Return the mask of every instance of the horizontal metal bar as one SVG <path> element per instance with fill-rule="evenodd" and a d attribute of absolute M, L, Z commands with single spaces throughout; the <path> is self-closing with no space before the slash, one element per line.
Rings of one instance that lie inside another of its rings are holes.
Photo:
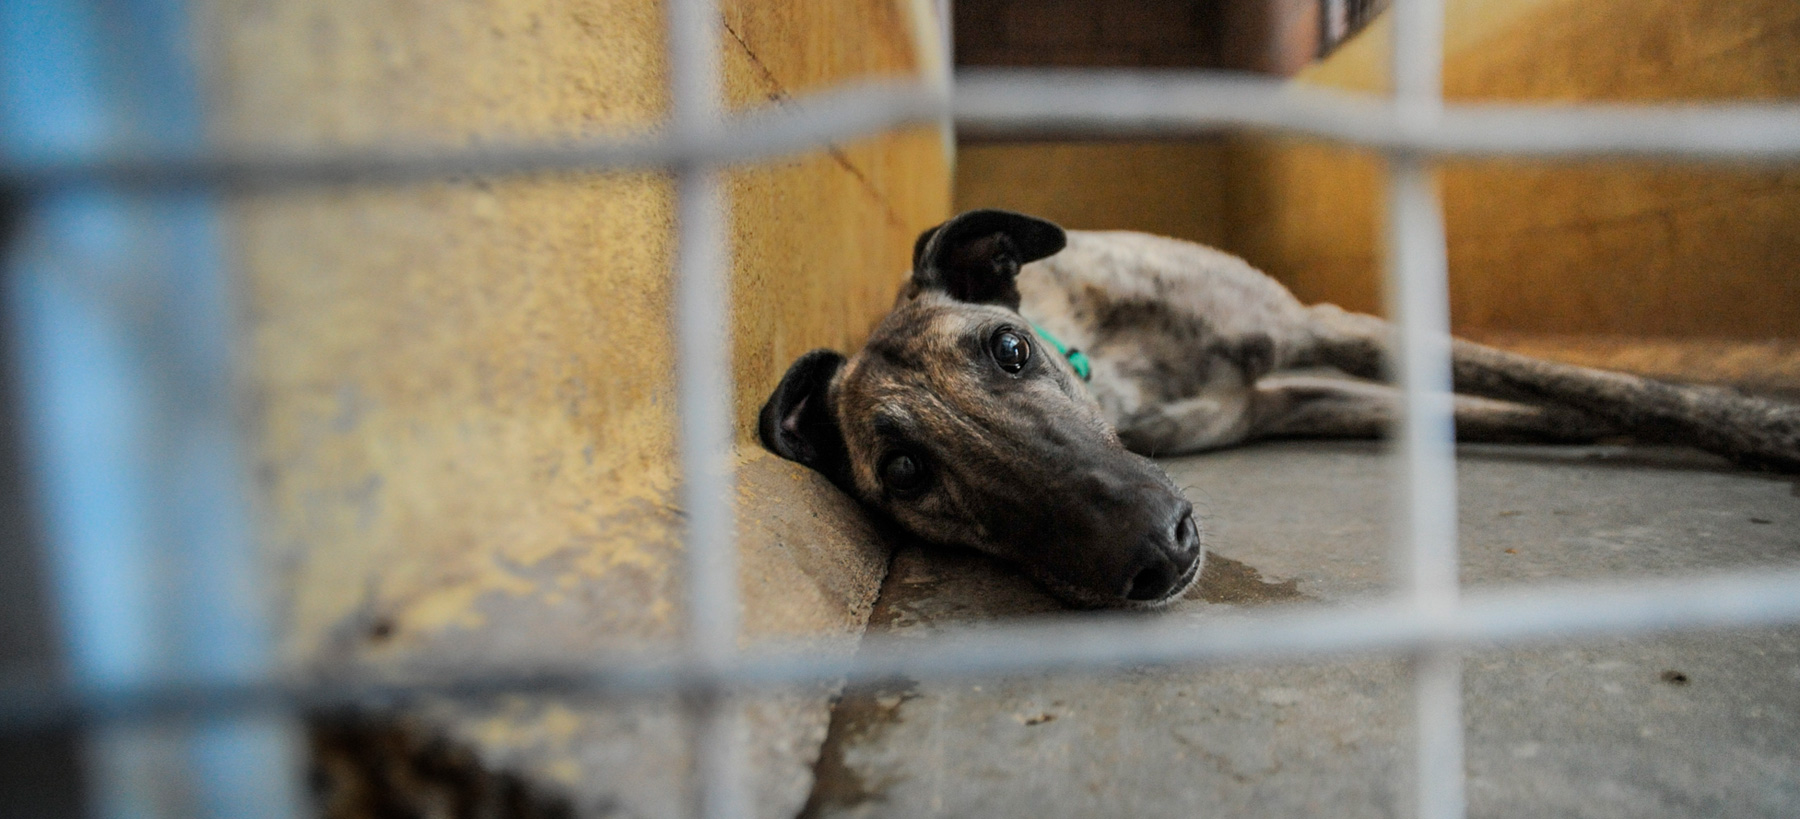
<path fill-rule="evenodd" d="M 1472 591 L 1453 610 L 1424 612 L 1407 600 L 1253 613 L 1200 612 L 1174 615 L 1073 615 L 959 630 L 926 639 L 870 635 L 854 658 L 769 646 L 743 654 L 726 667 L 701 663 L 679 652 L 616 657 L 605 665 L 534 669 L 449 667 L 411 683 L 346 679 L 293 683 L 150 685 L 80 693 L 38 684 L 0 687 L 0 731 L 82 721 L 179 717 L 273 708 L 392 707 L 427 697 L 479 699 L 508 694 L 559 694 L 601 697 L 690 694 L 727 690 L 750 691 L 831 681 L 990 676 L 1062 671 L 1098 671 L 1128 667 L 1264 662 L 1463 648 L 1483 649 L 1581 638 L 1800 623 L 1800 569 L 1754 573 L 1722 573 L 1684 579 Z"/>
<path fill-rule="evenodd" d="M 1721 161 L 1788 161 L 1800 159 L 1800 104 L 1586 105 L 1446 105 L 1441 116 L 1427 124 L 1408 123 L 1385 97 L 1319 89 L 1290 82 L 1187 71 L 1027 70 L 983 69 L 958 74 L 953 110 L 960 135 L 979 138 L 1184 136 L 1239 129 L 1291 134 L 1384 150 L 1444 155 L 1561 157 L 1622 156 Z M 241 191 L 296 186 L 415 183 L 452 177 L 661 169 L 687 163 L 730 164 L 765 159 L 908 125 L 937 122 L 948 110 L 940 92 L 919 85 L 880 81 L 854 84 L 729 118 L 719 132 L 693 137 L 652 131 L 603 137 L 472 147 L 389 146 L 232 154 L 144 153 L 105 156 L 9 157 L 0 162 L 0 185 L 26 192 L 86 183 L 128 187 L 207 187 Z"/>
<path fill-rule="evenodd" d="M 962 137 L 1175 137 L 1239 128 L 1305 136 L 1388 151 L 1424 154 L 1543 157 L 1634 156 L 1697 160 L 1800 160 L 1800 104 L 1753 103 L 1636 105 L 1585 103 L 1578 105 L 1446 104 L 1438 118 L 1410 119 L 1387 97 L 1324 89 L 1288 81 L 1197 71 L 982 69 L 958 73 L 954 94 L 956 120 Z"/>
<path fill-rule="evenodd" d="M 0 184 L 27 191 L 87 184 L 132 188 L 193 187 L 244 190 L 307 186 L 415 183 L 455 177 L 513 175 L 566 172 L 653 170 L 693 163 L 719 165 L 766 159 L 941 118 L 947 106 L 941 93 L 907 82 L 873 81 L 856 83 L 727 118 L 718 129 L 692 134 L 645 130 L 639 133 L 467 147 L 435 147 L 416 142 L 398 146 L 246 152 L 242 154 L 143 153 L 98 157 L 7 157 L 0 167 Z"/>

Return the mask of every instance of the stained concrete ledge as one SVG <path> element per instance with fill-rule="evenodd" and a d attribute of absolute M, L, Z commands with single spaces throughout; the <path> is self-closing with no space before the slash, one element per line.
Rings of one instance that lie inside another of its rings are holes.
<path fill-rule="evenodd" d="M 837 707 L 807 817 L 1390 816 L 1410 814 L 1406 776 L 1410 697 L 1400 662 L 1360 659 L 1275 666 L 1134 672 L 1109 678 L 1041 676 L 957 683 L 917 681 L 849 693 Z M 1800 629 L 1783 628 L 1471 652 L 1465 670 L 1468 792 L 1471 816 L 1683 817 L 1800 815 Z M 1469 586 L 1535 581 L 1682 575 L 1693 571 L 1800 565 L 1800 485 L 1791 478 L 1735 470 L 1710 457 L 1674 449 L 1463 447 L 1459 478 L 1463 580 Z M 1213 554 L 1199 591 L 1164 617 L 1197 619 L 1244 615 L 1243 608 L 1345 602 L 1378 592 L 1383 584 L 1389 468 L 1376 444 L 1310 442 L 1262 446 L 1163 462 L 1205 514 Z M 870 626 L 904 638 L 945 627 L 1057 611 L 1057 605 L 1007 567 L 969 553 L 907 546 L 897 554 Z"/>
<path fill-rule="evenodd" d="M 515 696 L 479 703 L 432 701 L 393 712 L 318 715 L 311 732 L 320 801 L 328 816 L 584 816 L 688 817 L 692 805 L 690 723 L 676 698 L 604 702 L 563 697 Z M 336 626 L 337 639 L 312 665 L 322 671 L 398 679 L 493 665 L 567 664 L 577 657 L 599 662 L 608 652 L 676 641 L 683 602 L 679 544 L 672 540 L 681 514 L 670 498 L 598 525 L 642 535 L 641 566 L 619 565 L 597 575 L 569 572 L 563 562 L 584 559 L 579 549 L 509 570 L 510 582 L 467 602 L 466 614 L 441 627 L 412 627 L 371 604 Z M 739 464 L 739 540 L 745 641 L 776 639 L 838 656 L 855 650 L 888 564 L 888 548 L 854 504 L 812 472 L 756 451 Z M 823 688 L 759 698 L 747 703 L 749 785 L 756 817 L 792 817 L 807 797 L 835 689 Z"/>

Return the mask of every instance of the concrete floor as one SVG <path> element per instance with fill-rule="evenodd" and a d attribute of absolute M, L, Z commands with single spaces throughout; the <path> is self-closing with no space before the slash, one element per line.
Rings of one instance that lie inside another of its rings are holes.
<path fill-rule="evenodd" d="M 1033 677 L 977 682 L 907 682 L 848 694 L 837 706 L 806 815 L 815 817 L 1392 816 L 1410 813 L 1406 771 L 1410 696 L 1400 662 L 1366 659 L 1289 666 L 1136 672 L 1116 677 Z M 1468 794 L 1472 816 L 1800 816 L 1800 627 L 1471 652 L 1465 668 Z M 1466 586 L 1557 580 L 1683 575 L 1694 570 L 1800 565 L 1800 481 L 1732 469 L 1711 457 L 1670 449 L 1465 447 L 1459 479 L 1463 576 Z M 1261 446 L 1164 462 L 1205 514 L 1211 557 L 1200 588 L 1166 617 L 1209 617 L 1244 608 L 1343 602 L 1380 592 L 1385 566 L 1389 468 L 1376 444 L 1307 442 Z M 1056 612 L 1057 605 L 1007 567 L 965 552 L 907 546 L 897 554 L 870 626 L 902 636 L 927 634 L 943 625 Z"/>

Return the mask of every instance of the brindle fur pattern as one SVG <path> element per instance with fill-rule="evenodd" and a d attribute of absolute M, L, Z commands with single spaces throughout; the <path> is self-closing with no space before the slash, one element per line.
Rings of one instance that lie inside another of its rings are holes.
<path fill-rule="evenodd" d="M 1088 354 L 1093 365 L 1093 391 L 1123 440 L 1136 451 L 1173 454 L 1222 447 L 1260 438 L 1283 436 L 1369 437 L 1382 434 L 1394 419 L 1395 393 L 1383 385 L 1391 327 L 1384 320 L 1326 305 L 1304 306 L 1283 286 L 1237 257 L 1189 242 L 1137 233 L 1069 231 L 1066 250 L 1020 270 L 1021 312 Z M 1586 441 L 1611 433 L 1696 446 L 1753 466 L 1800 472 L 1800 407 L 1748 396 L 1730 389 L 1664 383 L 1619 373 L 1538 360 L 1455 339 L 1452 352 L 1457 432 L 1463 440 Z M 1294 370 L 1325 366 L 1368 381 L 1295 375 Z"/>
<path fill-rule="evenodd" d="M 1160 470 L 1124 451 L 1155 455 L 1195 452 L 1272 436 L 1373 437 L 1384 434 L 1395 418 L 1396 392 L 1382 383 L 1391 328 L 1385 321 L 1328 305 L 1304 306 L 1283 286 L 1237 257 L 1189 242 L 1129 232 L 1062 231 L 1042 221 L 998 211 L 974 211 L 922 235 L 912 277 L 864 349 L 851 359 L 819 350 L 797 361 L 763 412 L 762 439 L 774 452 L 817 468 L 870 508 L 929 540 L 968 545 L 1018 562 L 1067 600 L 1092 605 L 1119 605 L 1120 588 L 1167 544 L 1155 531 L 1186 511 Z M 1618 433 L 1705 448 L 1746 464 L 1800 472 L 1800 409 L 1717 388 L 1678 385 L 1528 358 L 1458 340 L 1452 346 L 1457 433 L 1464 440 L 1572 442 Z M 1038 343 L 1028 369 L 1014 376 L 996 369 L 987 347 L 996 332 L 1037 324 L 1089 356 L 1093 376 L 1085 386 L 1050 345 Z M 898 499 L 882 488 L 882 459 L 900 450 L 921 452 L 935 470 L 932 490 L 917 499 Z M 1198 558 L 1177 582 L 1183 588 L 1198 571 Z M 1326 367 L 1362 380 L 1311 374 Z"/>
<path fill-rule="evenodd" d="M 1158 497 L 1179 511 L 1150 511 L 1150 526 L 1168 527 L 1189 508 L 1159 468 L 1128 453 L 1100 407 L 1064 359 L 1054 355 L 1034 355 L 1035 377 L 1014 378 L 988 364 L 984 343 L 1002 328 L 1027 329 L 1017 312 L 993 305 L 969 305 L 934 291 L 910 299 L 891 314 L 859 356 L 847 363 L 835 384 L 834 397 L 847 450 L 873 454 L 898 445 L 925 451 L 935 473 L 936 489 L 911 502 L 895 502 L 883 494 L 877 458 L 854 458 L 849 482 L 852 493 L 914 533 L 937 542 L 965 544 L 1021 563 L 1061 596 L 1086 604 L 1116 604 L 1086 592 L 1081 562 L 1105 569 L 1116 556 L 1089 552 L 1067 541 L 1071 534 L 1085 535 L 1085 543 L 1107 540 L 1114 513 L 1127 533 L 1139 498 Z M 1179 593 L 1199 570 L 1198 559 L 1183 571 Z"/>

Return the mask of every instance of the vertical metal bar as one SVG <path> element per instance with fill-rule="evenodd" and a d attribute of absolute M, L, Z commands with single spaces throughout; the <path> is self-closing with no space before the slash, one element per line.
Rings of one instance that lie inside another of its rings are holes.
<path fill-rule="evenodd" d="M 188 191 L 132 196 L 97 190 L 61 190 L 33 200 L 8 263 L 7 316 L 16 340 L 22 411 L 74 684 L 98 690 L 158 680 L 249 680 L 268 673 L 275 664 L 251 539 L 230 380 L 230 328 L 216 202 Z M 177 0 L 68 0 L 33 4 L 0 4 L 0 124 L 6 154 L 28 159 L 148 141 L 194 149 L 205 139 L 183 8 Z M 294 734 L 285 716 L 203 720 L 191 725 L 102 724 L 87 736 L 91 813 L 102 816 L 292 816 L 299 803 Z"/>
<path fill-rule="evenodd" d="M 1402 590 L 1435 611 L 1453 605 L 1457 596 L 1456 501 L 1444 227 L 1430 167 L 1414 156 L 1389 157 L 1388 215 L 1389 305 L 1396 322 L 1396 377 L 1403 390 L 1404 423 L 1398 439 L 1403 490 L 1398 560 Z"/>
<path fill-rule="evenodd" d="M 1459 593 L 1452 381 L 1450 361 L 1446 240 L 1441 207 L 1429 165 L 1418 155 L 1389 155 L 1388 226 L 1390 310 L 1396 321 L 1396 374 L 1405 395 L 1399 454 L 1404 499 L 1396 563 L 1417 617 L 1443 617 L 1455 607 Z M 1460 656 L 1453 651 L 1428 651 L 1413 657 L 1416 741 L 1414 769 L 1418 815 L 1426 819 L 1459 819 L 1466 813 Z M 1443 11 L 1441 0 L 1400 0 L 1395 3 L 1392 66 L 1394 92 L 1401 128 L 1428 128 L 1441 114 Z"/>
<path fill-rule="evenodd" d="M 948 101 L 953 88 L 952 58 L 953 50 L 949 0 L 910 0 L 906 5 L 911 24 L 915 58 L 921 82 Z M 953 175 L 956 161 L 954 123 L 952 112 L 947 105 L 939 125 L 941 144 L 948 167 Z"/>
<path fill-rule="evenodd" d="M 1421 118 L 1434 118 L 1442 112 L 1442 63 L 1444 14 L 1442 0 L 1396 0 L 1390 12 L 1394 16 L 1393 27 L 1391 68 L 1393 89 L 1397 105 Z"/>
<path fill-rule="evenodd" d="M 1397 376 L 1404 389 L 1403 425 L 1399 435 L 1400 503 L 1396 563 L 1402 577 L 1402 594 L 1410 598 L 1416 617 L 1441 617 L 1456 605 L 1459 591 L 1456 521 L 1456 496 L 1443 219 L 1429 168 L 1415 157 L 1389 157 L 1388 221 L 1390 310 L 1397 320 Z M 1420 817 L 1450 819 L 1463 816 L 1463 765 L 1460 661 L 1453 650 L 1419 654 L 1413 665 L 1417 693 L 1415 715 L 1418 733 L 1416 767 Z"/>
<path fill-rule="evenodd" d="M 680 447 L 683 476 L 682 504 L 687 511 L 688 646 L 696 661 L 713 671 L 725 670 L 734 662 L 739 624 L 739 600 L 732 497 L 731 449 L 733 444 L 731 361 L 728 302 L 730 262 L 725 207 L 719 169 L 701 164 L 685 164 L 677 170 L 676 326 Z M 719 12 L 714 0 L 670 0 L 668 43 L 672 123 L 676 135 L 690 137 L 714 132 L 720 124 Z M 700 817 L 725 819 L 745 814 L 742 729 L 736 705 L 725 690 L 705 693 L 695 705 L 694 754 Z"/>
<path fill-rule="evenodd" d="M 1415 717 L 1417 721 L 1416 756 L 1418 814 L 1425 819 L 1459 819 L 1466 814 L 1462 681 L 1462 660 L 1458 651 L 1427 651 L 1413 658 L 1411 666 L 1415 687 Z"/>

